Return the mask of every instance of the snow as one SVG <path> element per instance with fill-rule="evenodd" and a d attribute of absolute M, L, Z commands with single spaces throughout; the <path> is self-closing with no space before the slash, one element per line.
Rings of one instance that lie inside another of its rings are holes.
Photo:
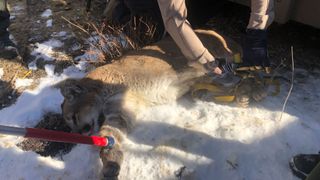
<path fill-rule="evenodd" d="M 14 12 L 20 11 L 24 10 L 24 7 L 23 6 L 15 5 L 17 6 L 13 6 L 11 11 Z"/>
<path fill-rule="evenodd" d="M 120 179 L 143 179 L 148 180 L 161 179 L 179 179 L 175 176 L 181 171 L 182 179 L 188 179 L 205 180 L 209 179 L 226 180 L 230 179 L 235 180 L 277 180 L 288 179 L 297 180 L 290 171 L 288 163 L 292 156 L 299 153 L 316 153 L 320 146 L 320 124 L 319 119 L 320 93 L 318 89 L 320 81 L 320 74 L 318 70 L 312 74 L 298 68 L 295 85 L 282 118 L 280 120 L 281 109 L 289 88 L 289 84 L 282 80 L 281 93 L 277 96 L 270 96 L 262 102 L 251 104 L 249 108 L 244 109 L 232 104 L 219 104 L 197 100 L 192 101 L 186 97 L 170 104 L 148 108 L 139 114 L 135 126 L 125 139 L 122 146 L 125 155 L 120 174 Z M 13 180 L 18 179 L 32 180 L 37 179 L 99 179 L 99 174 L 101 167 L 98 148 L 86 145 L 78 145 L 69 153 L 60 157 L 43 157 L 33 152 L 23 152 L 16 144 L 22 141 L 22 137 L 0 135 L 0 169 L 1 179 Z M 61 113 L 61 105 L 63 97 L 58 89 L 53 85 L 69 77 L 78 78 L 84 77 L 87 64 L 80 56 L 78 65 L 68 67 L 60 75 L 54 72 L 55 65 L 48 65 L 44 66 L 47 76 L 39 80 L 39 86 L 32 90 L 25 90 L 13 105 L 0 110 L 0 124 L 9 126 L 22 127 L 34 127 L 47 112 Z M 42 60 L 51 61 L 55 59 L 53 54 L 63 52 L 56 52 L 55 48 L 64 46 L 62 42 L 56 39 L 51 39 L 45 42 L 35 44 L 37 46 L 31 54 Z M 16 87 L 29 86 L 29 79 L 17 79 Z M 48 18 L 51 14 L 51 10 L 47 9 L 42 15 Z M 66 32 L 59 32 L 53 37 L 66 36 Z M 29 63 L 29 68 L 36 68 L 36 62 Z M 0 69 L 0 78 L 3 74 L 3 69 Z"/>
<path fill-rule="evenodd" d="M 0 68 L 0 80 L 4 74 L 3 68 Z"/>
<path fill-rule="evenodd" d="M 15 5 L 17 6 L 13 6 L 10 11 L 10 20 L 13 20 L 17 17 L 15 16 L 21 15 L 23 10 L 25 9 L 24 6 L 20 5 Z"/>
<path fill-rule="evenodd" d="M 28 68 L 31 70 L 37 70 L 37 66 L 36 61 L 37 60 L 32 61 L 28 64 Z"/>
<path fill-rule="evenodd" d="M 51 39 L 42 43 L 35 43 L 36 47 L 31 53 L 31 55 L 36 56 L 36 60 L 40 58 L 41 58 L 46 61 L 51 61 L 55 60 L 55 56 L 53 56 L 57 54 L 57 52 L 53 49 L 55 48 L 62 47 L 64 43 L 59 40 L 55 39 Z"/>
<path fill-rule="evenodd" d="M 50 17 L 51 15 L 52 17 L 52 13 L 51 9 L 46 9 L 41 15 L 41 17 L 46 18 Z"/>
<path fill-rule="evenodd" d="M 52 27 L 52 19 L 50 19 L 46 21 L 46 27 Z"/>
<path fill-rule="evenodd" d="M 33 83 L 33 79 L 23 79 L 19 78 L 15 80 L 15 88 L 25 87 L 29 86 Z"/>
<path fill-rule="evenodd" d="M 54 32 L 52 35 L 52 37 L 63 37 L 67 36 L 67 32 L 63 31 L 59 31 L 61 32 Z"/>

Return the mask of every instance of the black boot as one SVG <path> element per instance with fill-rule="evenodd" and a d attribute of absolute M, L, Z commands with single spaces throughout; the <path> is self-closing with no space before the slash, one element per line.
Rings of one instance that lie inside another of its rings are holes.
<path fill-rule="evenodd" d="M 243 55 L 242 63 L 238 64 L 236 68 L 235 73 L 243 79 L 248 79 L 242 82 L 246 85 L 239 86 L 238 91 L 242 93 L 238 93 L 239 97 L 237 97 L 238 101 L 241 104 L 243 98 L 246 99 L 253 99 L 256 101 L 260 101 L 264 99 L 268 95 L 267 91 L 268 87 L 264 80 L 264 76 L 270 73 L 270 62 L 268 57 L 267 46 L 267 30 L 251 29 L 247 29 L 246 33 L 242 41 Z M 241 90 L 242 87 L 248 87 L 247 82 L 251 83 L 250 84 L 250 90 L 247 89 Z M 241 92 L 244 91 L 245 93 Z"/>
<path fill-rule="evenodd" d="M 302 179 L 305 179 L 317 165 L 319 162 L 320 164 L 320 154 L 301 154 L 294 156 L 291 160 L 289 164 L 292 171 L 296 176 Z"/>
<path fill-rule="evenodd" d="M 0 58 L 9 59 L 13 59 L 17 57 L 18 55 L 17 49 L 14 43 L 10 40 L 9 36 L 9 32 L 7 30 L 10 24 L 10 19 L 9 21 L 10 15 L 7 11 L 0 11 Z"/>
<path fill-rule="evenodd" d="M 266 30 L 252 29 L 247 29 L 243 44 L 243 66 L 253 66 L 270 67 L 270 64 L 267 51 L 267 32 Z"/>

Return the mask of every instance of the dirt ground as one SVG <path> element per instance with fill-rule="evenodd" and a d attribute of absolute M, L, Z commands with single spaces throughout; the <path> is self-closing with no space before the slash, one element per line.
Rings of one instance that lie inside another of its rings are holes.
<path fill-rule="evenodd" d="M 65 143 L 54 142 L 50 142 L 42 140 L 34 139 L 25 139 L 20 143 L 16 145 L 25 151 L 33 151 L 41 155 L 42 156 L 61 156 L 71 151 L 75 144 Z M 35 128 L 40 128 L 58 131 L 71 132 L 71 129 L 64 123 L 63 118 L 60 114 L 55 114 L 49 113 L 45 115 L 45 116 Z"/>
<path fill-rule="evenodd" d="M 56 73 L 60 72 L 66 67 L 75 63 L 74 58 L 82 54 L 88 47 L 84 40 L 89 37 L 81 29 L 70 24 L 64 18 L 70 21 L 79 23 L 86 31 L 87 23 L 102 21 L 101 15 L 105 5 L 102 0 L 97 1 L 93 1 L 92 7 L 93 11 L 89 14 L 85 12 L 85 1 L 59 0 L 48 1 L 36 0 L 10 0 L 12 23 L 10 27 L 10 31 L 18 45 L 21 59 L 10 60 L 0 59 L 0 67 L 4 72 L 0 80 L 0 110 L 11 105 L 18 98 L 20 93 L 27 88 L 31 89 L 37 86 L 40 78 L 46 76 L 44 68 L 44 64 L 54 64 Z M 275 23 L 270 27 L 269 40 L 269 51 L 270 59 L 275 67 L 281 63 L 289 70 L 291 66 L 291 57 L 290 47 L 294 46 L 294 56 L 297 67 L 306 69 L 310 72 L 316 73 L 315 69 L 319 69 L 320 51 L 320 30 L 294 22 L 290 22 L 284 25 L 280 25 Z M 249 10 L 247 7 L 226 3 L 219 13 L 215 14 L 205 26 L 207 28 L 211 28 L 241 43 L 241 38 L 245 29 L 249 16 Z M 64 46 L 56 49 L 64 53 L 55 55 L 55 60 L 51 61 L 37 61 L 37 69 L 30 71 L 28 68 L 28 64 L 37 58 L 29 54 L 37 47 L 37 43 L 47 41 L 55 34 L 62 31 L 66 32 L 69 38 L 63 38 L 59 39 L 64 43 Z M 18 145 L 25 150 L 32 150 L 44 156 L 55 156 L 69 151 L 74 146 L 61 143 L 51 143 L 35 140 L 26 140 Z M 62 123 L 56 123 L 57 119 L 61 119 L 61 115 L 53 114 L 48 113 L 42 120 L 37 127 L 66 131 L 71 131 Z M 28 79 L 32 79 L 33 83 L 29 87 L 15 88 L 15 82 L 17 78 Z M 47 9 L 52 9 L 52 16 L 49 18 L 53 20 L 52 27 L 47 27 L 47 19 L 40 16 Z"/>
<path fill-rule="evenodd" d="M 88 23 L 95 23 L 102 19 L 99 16 L 105 6 L 101 1 L 94 1 L 91 8 L 96 10 L 89 14 L 85 10 L 85 1 L 57 0 L 50 1 L 32 0 L 10 0 L 11 24 L 9 29 L 18 47 L 21 58 L 17 58 L 12 60 L 0 59 L 0 68 L 2 68 L 3 74 L 0 80 L 0 109 L 7 107 L 14 103 L 24 89 L 32 89 L 36 87 L 40 78 L 47 75 L 43 67 L 47 64 L 55 64 L 55 72 L 59 73 L 66 67 L 75 63 L 74 58 L 82 54 L 84 50 L 89 46 L 85 44 L 84 39 L 89 38 L 80 29 L 70 24 L 64 19 L 81 24 L 82 29 L 86 27 Z M 68 34 L 68 38 L 58 39 L 65 44 L 64 46 L 55 50 L 65 52 L 62 54 L 54 54 L 55 61 L 47 61 L 37 60 L 37 70 L 29 70 L 28 64 L 37 58 L 30 53 L 37 47 L 37 44 L 48 40 L 55 34 L 62 31 Z M 70 151 L 74 145 L 72 144 L 50 142 L 33 139 L 27 139 L 17 145 L 26 151 L 31 150 L 36 152 L 43 156 L 56 156 L 64 154 Z M 61 115 L 57 114 L 48 113 L 35 128 L 42 128 L 61 131 L 71 132 L 64 122 Z M 33 81 L 31 85 L 27 87 L 15 87 L 15 81 L 18 79 L 32 79 Z M 47 22 L 48 18 L 42 18 L 41 15 L 46 9 L 51 9 L 52 13 L 51 19 L 53 20 L 52 27 L 47 27 Z"/>
<path fill-rule="evenodd" d="M 55 72 L 60 72 L 66 67 L 74 63 L 73 58 L 81 54 L 87 45 L 83 41 L 88 37 L 78 28 L 67 22 L 64 18 L 70 21 L 78 23 L 85 27 L 85 23 L 96 22 L 99 20 L 98 15 L 104 10 L 100 7 L 106 6 L 99 1 L 94 1 L 91 7 L 95 9 L 92 14 L 85 12 L 85 1 L 81 2 L 68 0 L 57 0 L 44 2 L 40 0 L 13 0 L 9 2 L 10 7 L 11 19 L 10 32 L 13 36 L 17 44 L 21 58 L 12 60 L 0 59 L 0 66 L 3 70 L 3 75 L 0 81 L 0 109 L 4 108 L 15 102 L 16 99 L 25 88 L 15 88 L 15 79 L 22 78 L 33 79 L 32 85 L 26 88 L 32 89 L 37 86 L 38 80 L 46 75 L 44 68 L 45 64 L 55 64 Z M 55 54 L 55 61 L 45 61 L 37 60 L 37 69 L 32 71 L 28 69 L 28 64 L 36 59 L 36 57 L 30 54 L 37 46 L 37 44 L 48 40 L 55 34 L 62 31 L 68 34 L 68 38 L 59 39 L 64 43 L 64 47 L 55 49 L 64 52 L 63 54 Z M 48 27 L 46 26 L 48 18 L 42 18 L 41 15 L 47 9 L 52 9 L 52 15 L 50 18 L 53 22 L 52 27 Z"/>

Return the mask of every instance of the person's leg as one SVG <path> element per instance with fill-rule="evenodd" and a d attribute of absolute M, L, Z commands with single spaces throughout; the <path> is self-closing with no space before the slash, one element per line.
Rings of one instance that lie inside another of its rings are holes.
<path fill-rule="evenodd" d="M 272 0 L 251 0 L 251 10 L 250 19 L 247 28 L 250 29 L 258 29 L 265 30 L 270 26 L 274 19 L 275 14 L 274 13 L 274 1 Z"/>
<path fill-rule="evenodd" d="M 0 40 L 5 38 L 9 38 L 9 34 L 7 30 L 7 28 L 8 28 L 10 24 L 10 19 L 9 21 L 10 15 L 7 8 L 7 1 L 5 0 L 0 0 L 0 38 L 1 38 Z"/>
<path fill-rule="evenodd" d="M 255 66 L 270 67 L 270 63 L 268 58 L 267 49 L 267 29 L 274 20 L 274 4 L 273 0 L 251 0 L 251 10 L 250 19 L 247 28 L 247 30 L 243 44 L 243 66 Z"/>
<path fill-rule="evenodd" d="M 198 61 L 203 64 L 209 62 L 214 61 L 214 57 L 210 53 L 204 46 L 191 27 L 189 23 L 186 18 L 187 18 L 187 10 L 185 0 L 158 0 L 158 2 L 161 13 L 165 27 L 167 31 L 171 36 L 174 40 L 186 58 L 190 61 Z"/>
<path fill-rule="evenodd" d="M 238 87 L 245 87 L 249 86 L 252 89 L 249 91 L 243 91 L 246 93 L 238 94 L 237 99 L 240 102 L 249 98 L 257 101 L 261 101 L 268 95 L 267 91 L 268 87 L 265 83 L 262 77 L 264 73 L 270 73 L 270 62 L 268 57 L 267 44 L 267 29 L 274 20 L 274 4 L 273 0 L 251 0 L 251 11 L 250 18 L 245 35 L 242 42 L 243 54 L 242 62 L 235 71 L 240 75 L 242 74 L 245 77 L 253 77 L 253 81 L 242 81 L 243 85 Z M 241 88 L 237 90 L 241 92 Z M 246 84 L 248 82 L 251 84 Z"/>
<path fill-rule="evenodd" d="M 317 179 L 319 179 L 320 175 L 320 154 L 299 154 L 292 157 L 289 163 L 289 165 L 293 173 L 293 174 L 302 179 L 312 180 Z"/>
<path fill-rule="evenodd" d="M 7 8 L 6 0 L 0 0 L 0 11 L 4 11 L 8 9 Z"/>
<path fill-rule="evenodd" d="M 9 12 L 7 8 L 7 0 L 0 0 L 0 58 L 11 59 L 16 58 L 18 55 L 17 48 L 16 48 L 14 43 L 10 40 L 9 35 L 9 33 L 7 29 L 9 27 L 10 23 L 10 16 Z"/>
<path fill-rule="evenodd" d="M 320 163 L 318 163 L 316 167 L 313 169 L 309 175 L 306 180 L 319 180 L 320 178 Z"/>

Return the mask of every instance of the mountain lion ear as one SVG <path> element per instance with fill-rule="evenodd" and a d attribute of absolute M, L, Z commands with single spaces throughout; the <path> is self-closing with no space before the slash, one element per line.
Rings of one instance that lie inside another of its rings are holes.
<path fill-rule="evenodd" d="M 80 80 L 76 79 L 68 79 L 62 82 L 55 86 L 61 89 L 60 90 L 62 94 L 67 100 L 71 101 L 75 100 L 73 99 L 82 95 L 87 92 L 86 88 L 85 88 L 81 85 Z"/>

